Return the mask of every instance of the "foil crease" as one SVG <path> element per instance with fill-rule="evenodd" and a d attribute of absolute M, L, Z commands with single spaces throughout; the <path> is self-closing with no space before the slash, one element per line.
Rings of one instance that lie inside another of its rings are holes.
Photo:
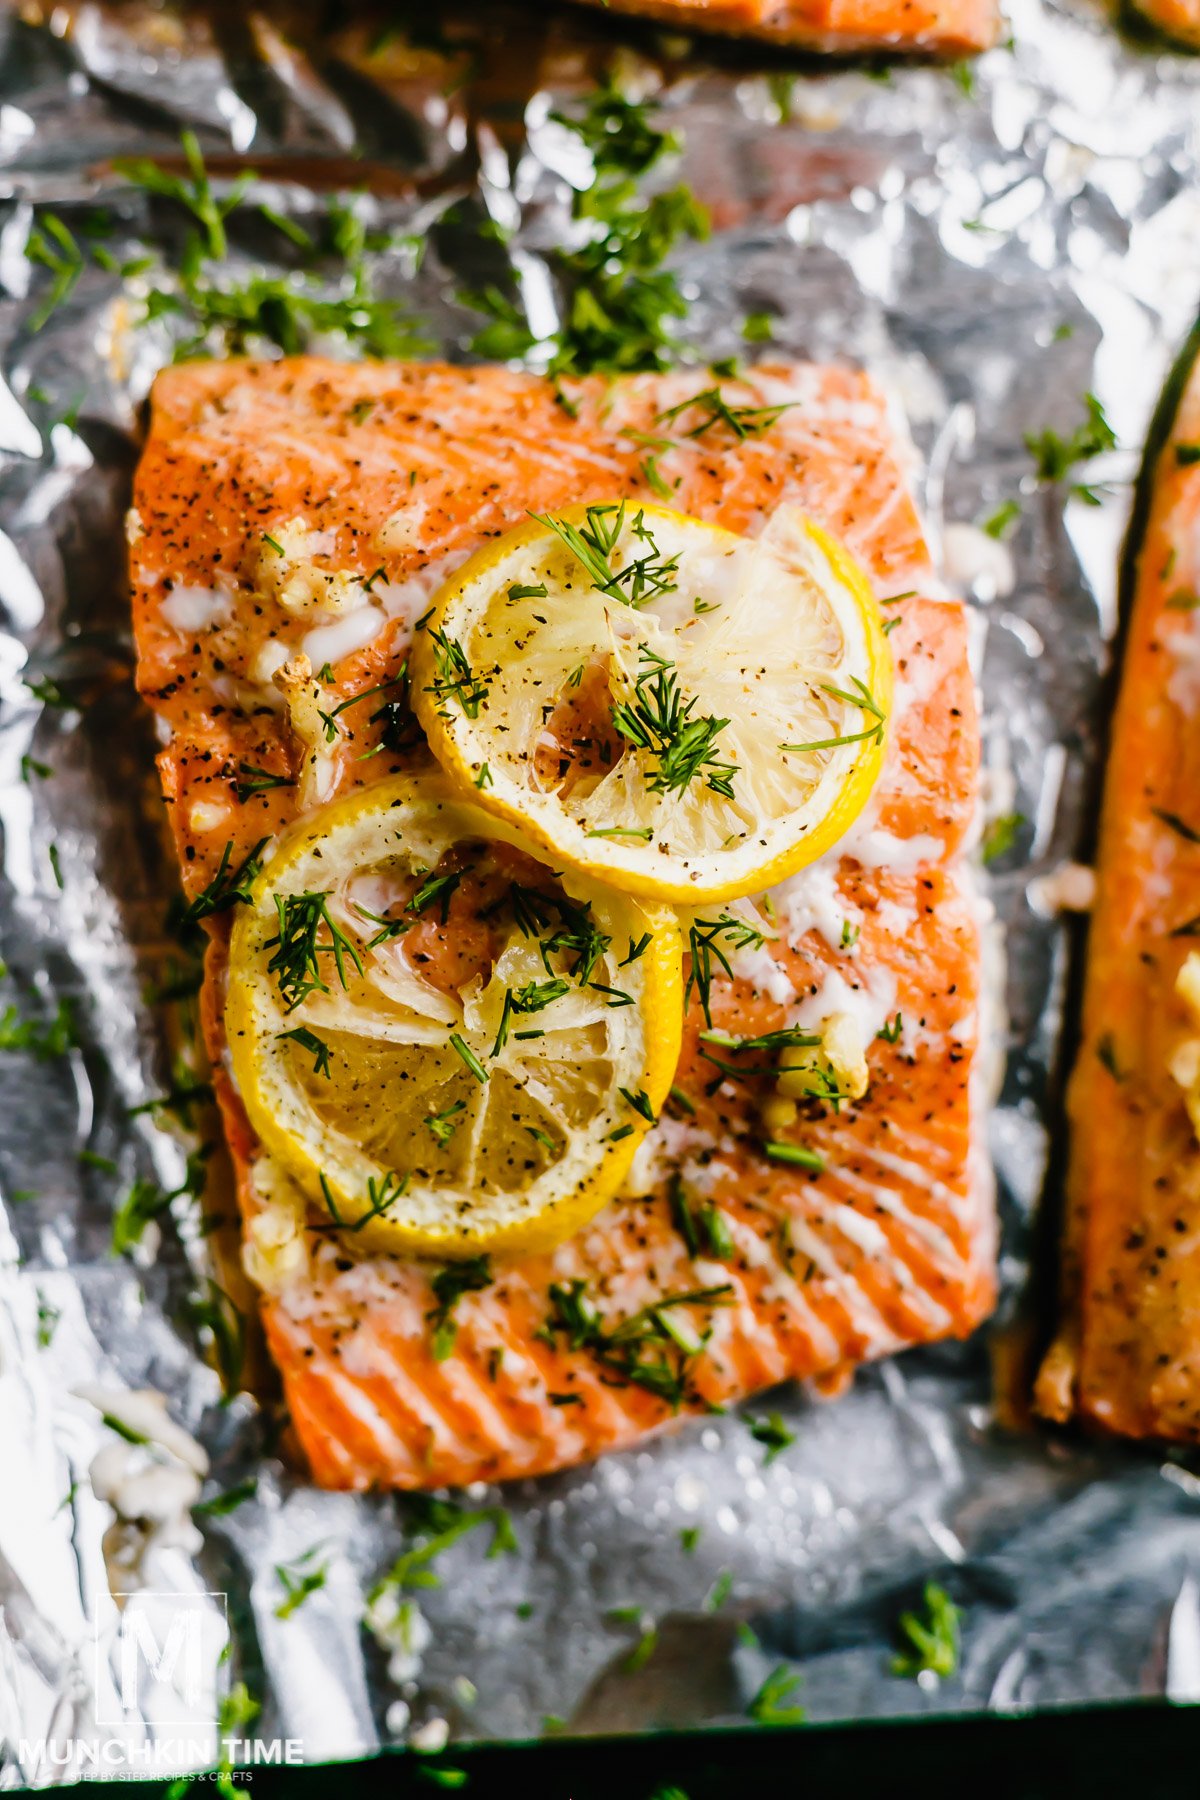
<path fill-rule="evenodd" d="M 302 219 L 320 189 L 369 186 L 380 223 L 426 240 L 419 271 L 398 261 L 392 282 L 450 355 L 462 355 L 470 320 L 454 293 L 478 275 L 478 222 L 494 219 L 490 269 L 509 260 L 537 325 L 553 303 L 542 258 L 567 230 L 571 181 L 582 179 L 550 107 L 617 45 L 627 78 L 655 89 L 683 141 L 683 175 L 714 211 L 715 235 L 677 260 L 692 306 L 686 336 L 709 358 L 742 353 L 741 319 L 770 309 L 776 351 L 863 363 L 888 384 L 909 426 L 933 540 L 1018 496 L 1012 583 L 955 550 L 946 578 L 966 583 L 978 626 L 990 810 L 1026 819 L 987 883 L 1007 936 L 1007 1058 L 992 1134 L 1002 1225 L 1002 1332 L 1028 1289 L 1046 1178 L 1053 1199 L 1069 932 L 1036 903 L 1036 881 L 1087 845 L 1129 487 L 1157 392 L 1200 301 L 1200 62 L 1132 48 L 1088 5 L 1011 0 L 1012 42 L 979 62 L 972 93 L 941 69 L 801 68 L 781 82 L 778 58 L 530 6 L 480 8 L 482 25 L 377 48 L 353 20 L 322 41 L 276 10 L 213 25 L 202 8 L 72 5 L 9 11 L 0 25 L 0 957 L 0 1002 L 47 1021 L 63 998 L 73 1005 L 82 1044 L 63 1060 L 4 1055 L 0 1152 L 0 1787 L 70 1776 L 20 1741 L 81 1736 L 110 1714 L 120 1615 L 104 1565 L 113 1512 L 90 1491 L 88 1465 L 112 1434 L 81 1388 L 155 1389 L 208 1451 L 220 1487 L 258 1474 L 256 1497 L 204 1526 L 202 1549 L 159 1545 L 157 1583 L 229 1612 L 235 1671 L 263 1702 L 260 1736 L 302 1739 L 307 1760 L 361 1756 L 446 1720 L 453 1739 L 526 1739 L 554 1717 L 579 1734 L 735 1722 L 773 1667 L 794 1668 L 810 1720 L 1019 1708 L 1147 1695 L 1200 1699 L 1200 1485 L 1182 1462 L 1000 1422 L 984 1334 L 867 1369 L 834 1405 L 789 1388 L 769 1397 L 798 1439 L 768 1467 L 739 1417 L 713 1418 L 582 1470 L 505 1490 L 520 1554 L 487 1558 L 485 1532 L 469 1534 L 438 1559 L 442 1585 L 419 1595 L 429 1639 L 399 1671 L 361 1628 L 365 1592 L 404 1542 L 402 1501 L 321 1495 L 282 1462 L 252 1400 L 224 1404 L 183 1308 L 207 1249 L 197 1234 L 164 1229 L 155 1257 L 115 1258 L 109 1248 L 113 1204 L 136 1173 L 177 1185 L 184 1151 L 129 1108 L 162 1090 L 169 1059 L 160 1015 L 144 996 L 174 878 L 152 823 L 152 725 L 131 691 L 122 530 L 140 406 L 163 344 L 120 362 L 111 353 L 113 283 L 90 271 L 39 333 L 30 333 L 28 234 L 36 218 L 103 203 L 150 241 L 163 222 L 109 172 L 114 155 L 171 153 L 189 125 L 211 158 L 243 158 L 261 171 L 273 204 Z M 962 1668 L 942 1684 L 901 1681 L 889 1670 L 895 1619 L 932 1578 L 965 1608 Z M 1101 395 L 1123 448 L 1086 469 L 1100 504 L 1033 483 L 1025 433 L 1072 430 L 1087 389 Z M 80 714 L 40 708 L 22 678 L 50 665 L 86 681 L 92 701 Z M 285 1620 L 276 1570 L 320 1543 L 327 1583 Z M 634 1606 L 658 1627 L 656 1652 L 635 1675 L 624 1668 L 639 1628 L 610 1614 Z M 53 765 L 52 778 L 22 780 L 23 755 Z M 118 1169 L 79 1163 L 85 1148 Z"/>

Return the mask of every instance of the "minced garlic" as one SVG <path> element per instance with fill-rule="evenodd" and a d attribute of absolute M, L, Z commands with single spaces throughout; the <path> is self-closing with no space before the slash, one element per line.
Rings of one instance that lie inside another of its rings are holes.
<path fill-rule="evenodd" d="M 309 530 L 302 518 L 297 518 L 274 527 L 262 540 L 253 572 L 257 589 L 295 615 L 314 613 L 336 615 L 359 608 L 366 603 L 366 593 L 358 575 L 351 571 L 323 569 L 313 562 L 314 543 L 321 535 Z"/>
<path fill-rule="evenodd" d="M 869 1070 L 860 1026 L 854 1016 L 845 1012 L 835 1012 L 823 1020 L 819 1028 L 820 1044 L 815 1046 L 796 1045 L 785 1047 L 780 1055 L 780 1073 L 776 1085 L 777 1095 L 793 1100 L 808 1097 L 859 1099 L 866 1094 L 869 1083 Z M 823 1077 L 822 1086 L 814 1089 L 813 1075 Z"/>
<path fill-rule="evenodd" d="M 255 1161 L 252 1172 L 253 1188 L 262 1206 L 246 1222 L 241 1260 L 249 1279 L 263 1292 L 274 1292 L 306 1269 L 308 1256 L 305 1234 L 306 1205 L 302 1193 L 273 1159 L 263 1153 Z"/>
<path fill-rule="evenodd" d="M 330 797 L 336 780 L 337 756 L 326 730 L 326 721 L 320 704 L 323 694 L 321 684 L 314 678 L 311 663 L 303 653 L 298 653 L 276 670 L 272 678 L 273 685 L 284 697 L 290 729 L 303 753 L 297 796 L 301 813 L 310 810 Z"/>
<path fill-rule="evenodd" d="M 1183 1090 L 1189 1117 L 1196 1135 L 1200 1138 L 1200 952 L 1191 951 L 1185 959 L 1176 978 L 1175 991 L 1186 1007 L 1195 1032 L 1180 1043 L 1170 1057 L 1168 1065 L 1170 1076 Z"/>

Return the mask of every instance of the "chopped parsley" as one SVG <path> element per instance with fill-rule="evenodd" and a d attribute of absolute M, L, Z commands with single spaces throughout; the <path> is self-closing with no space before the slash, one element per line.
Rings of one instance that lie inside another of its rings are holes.
<path fill-rule="evenodd" d="M 699 414 L 699 421 L 685 432 L 687 438 L 698 438 L 717 426 L 725 427 L 740 441 L 765 433 L 794 403 L 771 406 L 738 406 L 727 401 L 719 386 L 712 386 L 657 414 L 659 421 L 665 424 L 672 424 L 686 413 L 694 411 Z"/>

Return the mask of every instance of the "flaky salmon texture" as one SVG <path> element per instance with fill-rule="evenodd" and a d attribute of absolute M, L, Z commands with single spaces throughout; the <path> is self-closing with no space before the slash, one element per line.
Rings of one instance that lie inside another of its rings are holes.
<path fill-rule="evenodd" d="M 878 50 L 920 51 L 941 56 L 959 56 L 984 50 L 997 40 L 1000 16 L 995 0 L 585 0 L 588 4 L 661 21 L 679 28 L 742 36 L 831 53 Z"/>
<path fill-rule="evenodd" d="M 1097 863 L 1097 894 L 1089 931 L 1081 1043 L 1069 1090 L 1070 1142 L 1063 1329 L 1043 1365 L 1036 1391 L 1040 1411 L 1060 1421 L 1074 1414 L 1101 1429 L 1132 1436 L 1200 1441 L 1200 1235 L 1196 1229 L 1200 1192 L 1200 841 L 1200 373 L 1194 369 L 1155 471 L 1111 736 Z"/>
<path fill-rule="evenodd" d="M 562 396 L 543 378 L 490 368 L 299 361 L 185 365 L 160 376 L 129 527 L 141 690 L 170 735 L 159 764 L 187 892 L 192 895 L 295 815 L 302 794 L 319 801 L 421 762 L 423 747 L 381 752 L 375 706 L 348 707 L 332 745 L 291 719 L 271 672 L 301 648 L 326 680 L 324 711 L 396 674 L 440 576 L 530 512 L 623 496 L 652 500 L 650 481 L 670 483 L 678 510 L 753 536 L 782 503 L 798 503 L 860 558 L 891 623 L 898 690 L 884 773 L 867 813 L 841 847 L 760 902 L 778 935 L 712 972 L 713 1025 L 747 1036 L 850 1011 L 870 1041 L 870 1089 L 863 1100 L 810 1108 L 803 1141 L 825 1161 L 824 1173 L 770 1162 L 762 1152 L 765 1081 L 719 1078 L 697 1037 L 704 1021 L 694 994 L 672 1101 L 640 1152 L 630 1190 L 554 1253 L 494 1261 L 491 1284 L 459 1300 L 454 1354 L 434 1359 L 430 1266 L 358 1251 L 326 1228 L 289 1235 L 278 1224 L 279 1172 L 261 1156 L 227 1072 L 222 1028 L 228 915 L 213 917 L 204 1004 L 208 1042 L 243 1209 L 247 1260 L 294 1424 L 318 1483 L 334 1488 L 419 1488 L 527 1476 L 568 1466 L 794 1376 L 836 1390 L 863 1360 L 973 1329 L 993 1303 L 994 1220 L 981 1140 L 980 919 L 963 850 L 977 807 L 978 727 L 963 607 L 939 597 L 882 398 L 861 373 L 802 365 L 766 365 L 726 389 L 738 405 L 786 408 L 768 431 L 745 437 L 721 425 L 663 452 L 648 472 L 645 436 L 662 437 L 661 415 L 712 381 L 697 372 L 578 381 Z M 358 578 L 355 603 L 333 622 L 312 624 L 264 570 L 262 541 L 303 532 L 311 584 Z M 666 1299 L 715 1288 L 715 1298 L 688 1306 L 699 1349 L 656 1341 L 657 1375 L 638 1371 L 637 1317 Z M 721 1206 L 733 1241 L 719 1257 L 681 1225 L 680 1200 Z M 266 786 L 246 769 L 299 777 L 299 786 Z M 582 1299 L 593 1328 L 571 1331 L 571 1299 Z"/>

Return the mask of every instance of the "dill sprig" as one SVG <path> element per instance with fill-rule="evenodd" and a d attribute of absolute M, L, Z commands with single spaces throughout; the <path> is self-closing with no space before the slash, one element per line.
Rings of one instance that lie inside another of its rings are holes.
<path fill-rule="evenodd" d="M 458 1329 L 454 1310 L 460 1298 L 467 1293 L 481 1291 L 490 1285 L 493 1279 L 489 1257 L 484 1255 L 450 1264 L 432 1277 L 431 1286 L 436 1305 L 425 1315 L 432 1328 L 431 1351 L 435 1361 L 445 1361 L 454 1351 Z"/>
<path fill-rule="evenodd" d="M 506 1044 L 512 1017 L 537 1013 L 570 991 L 570 983 L 562 977 L 553 977 L 543 982 L 531 981 L 516 990 L 506 989 L 501 1016 L 491 1054 L 494 1059 Z"/>
<path fill-rule="evenodd" d="M 1037 480 L 1048 485 L 1062 482 L 1076 465 L 1115 449 L 1118 441 L 1101 403 L 1094 393 L 1088 392 L 1084 395 L 1085 419 L 1065 438 L 1048 427 L 1037 433 L 1025 433 L 1024 442 L 1033 458 Z M 1100 505 L 1100 492 L 1094 487 L 1076 481 L 1071 488 L 1072 494 L 1092 505 Z"/>
<path fill-rule="evenodd" d="M 265 837 L 259 840 L 236 867 L 231 867 L 233 846 L 231 841 L 226 841 L 215 875 L 202 891 L 178 913 L 176 923 L 183 930 L 232 907 L 235 903 L 248 904 L 250 899 L 250 890 L 261 871 L 261 853 L 269 840 Z"/>
<path fill-rule="evenodd" d="M 729 429 L 739 441 L 765 433 L 794 403 L 785 403 L 773 406 L 740 406 L 727 401 L 719 386 L 711 386 L 659 413 L 658 421 L 665 424 L 672 424 L 683 415 L 694 410 L 700 415 L 699 421 L 684 433 L 687 438 L 697 438 L 719 425 Z"/>
<path fill-rule="evenodd" d="M 466 1511 L 453 1502 L 421 1495 L 412 1505 L 417 1514 L 416 1530 L 432 1533 L 416 1546 L 403 1552 L 367 1593 L 367 1608 L 375 1607 L 388 1591 L 439 1587 L 440 1578 L 430 1565 L 445 1551 L 465 1535 L 484 1525 L 491 1526 L 492 1535 L 486 1558 L 516 1553 L 519 1547 L 509 1513 L 499 1506 Z"/>
<path fill-rule="evenodd" d="M 694 990 L 698 995 L 707 1026 L 711 1028 L 711 988 L 714 960 L 728 978 L 734 977 L 726 951 L 757 950 L 767 942 L 767 934 L 742 919 L 728 913 L 721 913 L 716 920 L 696 919 L 689 928 L 688 945 L 690 964 L 685 993 L 685 1008 Z"/>
<path fill-rule="evenodd" d="M 652 792 L 674 792 L 685 788 L 701 774 L 708 788 L 727 798 L 733 799 L 732 779 L 739 771 L 738 765 L 719 761 L 713 750 L 716 739 L 731 721 L 707 715 L 692 717 L 698 699 L 694 697 L 684 704 L 676 665 L 643 643 L 639 648 L 639 659 L 645 666 L 636 678 L 634 699 L 616 704 L 610 709 L 614 726 L 626 741 L 656 757 L 658 765 L 649 775 L 647 785 Z"/>
<path fill-rule="evenodd" d="M 524 936 L 538 939 L 541 956 L 548 975 L 554 976 L 561 972 L 552 967 L 551 958 L 560 955 L 566 962 L 565 972 L 580 986 L 589 985 L 596 968 L 611 945 L 611 938 L 600 930 L 593 917 L 590 902 L 575 902 L 562 895 L 547 894 L 539 890 L 511 884 L 509 898 L 515 921 Z"/>
<path fill-rule="evenodd" d="M 552 1284 L 548 1292 L 552 1310 L 542 1333 L 551 1343 L 556 1333 L 564 1335 L 571 1349 L 587 1349 L 620 1383 L 638 1385 L 677 1409 L 691 1394 L 691 1373 L 696 1359 L 706 1346 L 711 1328 L 699 1333 L 675 1316 L 677 1308 L 696 1306 L 710 1307 L 726 1303 L 734 1291 L 730 1283 L 670 1294 L 609 1328 L 586 1293 L 587 1282 L 577 1279 L 565 1284 Z"/>
<path fill-rule="evenodd" d="M 474 673 L 461 643 L 439 629 L 429 633 L 434 646 L 435 680 L 425 689 L 435 697 L 441 717 L 449 717 L 446 707 L 451 699 L 455 700 L 466 717 L 473 720 L 478 717 L 480 707 L 487 696 L 488 683 Z"/>
<path fill-rule="evenodd" d="M 648 548 L 645 556 L 633 558 L 623 569 L 614 570 L 611 559 L 625 528 L 627 502 L 595 504 L 587 507 L 585 521 L 580 527 L 547 514 L 530 515 L 555 533 L 583 566 L 597 591 L 638 609 L 649 598 L 675 591 L 679 557 L 663 557 L 640 509 L 629 522 L 632 535 Z"/>
<path fill-rule="evenodd" d="M 293 1041 L 301 1048 L 309 1052 L 314 1057 L 313 1075 L 331 1079 L 330 1054 L 329 1045 L 316 1034 L 306 1027 L 295 1027 L 276 1034 L 278 1039 Z"/>
<path fill-rule="evenodd" d="M 45 297 L 28 322 L 28 329 L 34 333 L 40 331 L 57 308 L 68 299 L 84 270 L 85 260 L 82 250 L 58 214 L 47 212 L 42 215 L 41 224 L 31 230 L 25 246 L 25 256 L 29 262 L 46 268 L 51 274 L 50 286 Z"/>
<path fill-rule="evenodd" d="M 275 952 L 267 965 L 267 973 L 275 975 L 286 1010 L 291 1011 L 313 992 L 329 993 L 328 985 L 322 977 L 320 956 L 332 955 L 341 987 L 347 989 L 347 958 L 362 975 L 363 965 L 358 949 L 329 913 L 329 892 L 308 892 L 299 894 L 274 895 L 278 918 L 278 930 L 265 947 L 275 946 Z M 322 927 L 329 933 L 329 943 L 318 941 Z"/>
<path fill-rule="evenodd" d="M 358 1232 L 373 1220 L 386 1217 L 389 1211 L 407 1192 L 411 1178 L 410 1173 L 399 1174 L 393 1170 L 380 1177 L 367 1177 L 367 1204 L 365 1210 L 352 1219 L 347 1219 L 341 1212 L 326 1176 L 322 1173 L 318 1175 L 323 1197 L 332 1222 L 329 1226 L 318 1226 L 313 1229 L 320 1232 L 341 1231 Z"/>

